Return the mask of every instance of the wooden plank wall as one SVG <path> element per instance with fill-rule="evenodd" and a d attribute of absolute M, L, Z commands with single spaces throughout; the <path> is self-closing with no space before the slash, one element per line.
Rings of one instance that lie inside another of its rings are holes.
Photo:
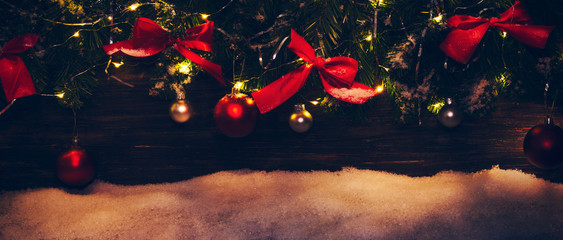
<path fill-rule="evenodd" d="M 99 89 L 79 112 L 78 122 L 81 145 L 88 149 L 97 162 L 97 179 L 117 184 L 141 184 L 179 181 L 223 170 L 242 169 L 268 170 L 337 170 L 349 166 L 365 169 L 379 170 L 414 176 L 427 176 L 446 170 L 472 172 L 498 165 L 502 168 L 516 168 L 554 182 L 563 182 L 563 169 L 542 170 L 529 165 L 522 151 L 522 141 L 529 128 L 543 122 L 544 108 L 540 103 L 517 104 L 501 101 L 493 115 L 482 119 L 465 121 L 461 127 L 450 131 L 441 127 L 430 113 L 425 114 L 423 126 L 400 126 L 393 120 L 391 105 L 384 99 L 378 99 L 366 122 L 352 121 L 349 117 L 324 113 L 314 108 L 309 108 L 315 119 L 313 128 L 307 134 L 296 134 L 289 129 L 287 121 L 291 110 L 288 105 L 261 116 L 256 131 L 246 138 L 234 139 L 223 136 L 215 127 L 212 111 L 217 101 L 227 92 L 212 79 L 199 79 L 192 84 L 188 96 L 196 113 L 187 124 L 175 124 L 168 116 L 168 102 L 148 97 L 149 84 L 146 76 L 137 70 L 130 70 L 116 74 L 136 87 L 131 88 L 101 76 Z M 59 106 L 54 98 L 35 96 L 19 99 L 11 109 L 0 117 L 0 190 L 9 190 L 42 187 L 61 186 L 53 170 L 56 156 L 71 142 L 73 123 L 72 111 Z M 555 121 L 563 119 L 562 107 L 555 110 Z"/>

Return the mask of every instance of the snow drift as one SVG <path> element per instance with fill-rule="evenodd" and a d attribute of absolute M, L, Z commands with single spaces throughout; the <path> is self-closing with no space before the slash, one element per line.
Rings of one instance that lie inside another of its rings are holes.
<path fill-rule="evenodd" d="M 291 172 L 283 171 L 269 172 L 245 170 L 222 172 L 175 183 L 133 186 L 121 186 L 100 182 L 94 183 L 80 194 L 73 194 L 53 188 L 0 193 L 0 239 L 555 239 L 563 236 L 563 184 L 554 184 L 516 170 L 504 170 L 494 167 L 477 173 L 443 172 L 431 177 L 411 177 L 383 172 L 347 168 L 337 172 Z"/>

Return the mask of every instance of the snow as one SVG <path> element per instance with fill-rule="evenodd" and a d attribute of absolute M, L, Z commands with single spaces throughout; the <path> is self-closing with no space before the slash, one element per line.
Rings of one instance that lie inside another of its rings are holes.
<path fill-rule="evenodd" d="M 180 182 L 149 185 L 125 186 L 96 182 L 78 194 L 52 188 L 0 193 L 0 239 L 554 239 L 563 236 L 563 184 L 551 183 L 517 170 L 505 170 L 494 167 L 477 173 L 443 172 L 431 177 L 411 177 L 384 172 L 347 168 L 337 172 L 316 171 L 312 172 L 293 172 L 281 171 L 269 172 L 245 170 L 221 172 Z"/>

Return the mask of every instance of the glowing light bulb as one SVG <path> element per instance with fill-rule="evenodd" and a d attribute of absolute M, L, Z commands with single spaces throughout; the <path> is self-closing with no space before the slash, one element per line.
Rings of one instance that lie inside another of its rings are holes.
<path fill-rule="evenodd" d="M 116 67 L 114 68 L 118 68 L 124 64 L 123 62 L 118 62 L 120 63 L 116 62 L 112 62 L 112 64 Z"/>
<path fill-rule="evenodd" d="M 75 37 L 79 37 L 80 35 L 80 31 L 75 32 L 72 36 Z"/>
<path fill-rule="evenodd" d="M 376 87 L 376 92 L 379 93 L 383 92 L 384 88 L 384 86 L 382 85 L 380 85 Z"/>
<path fill-rule="evenodd" d="M 310 101 L 310 103 L 314 105 L 318 105 L 319 103 L 319 101 Z"/>
<path fill-rule="evenodd" d="M 139 3 L 135 3 L 133 4 L 128 7 L 131 11 L 135 11 L 140 5 Z"/>
<path fill-rule="evenodd" d="M 433 21 L 438 23 L 442 21 L 443 17 L 440 13 L 439 15 L 433 18 Z"/>
<path fill-rule="evenodd" d="M 507 37 L 507 32 L 502 31 L 501 34 L 502 37 L 505 38 Z"/>
<path fill-rule="evenodd" d="M 211 15 L 207 14 L 201 14 L 202 19 L 207 20 L 207 18 Z"/>
<path fill-rule="evenodd" d="M 239 81 L 237 82 L 233 85 L 233 89 L 234 88 L 238 90 L 242 89 L 244 86 L 244 82 Z"/>
<path fill-rule="evenodd" d="M 372 35 L 368 35 L 365 39 L 367 41 L 372 41 L 373 38 Z"/>
<path fill-rule="evenodd" d="M 59 98 L 63 98 L 65 93 L 63 92 L 56 94 L 55 96 Z"/>
<path fill-rule="evenodd" d="M 108 20 L 112 21 L 111 20 L 114 18 L 112 16 L 108 16 Z"/>
<path fill-rule="evenodd" d="M 177 66 L 178 72 L 182 73 L 183 74 L 189 74 L 191 70 L 190 67 L 190 65 L 186 62 L 180 62 L 182 63 L 178 63 Z"/>

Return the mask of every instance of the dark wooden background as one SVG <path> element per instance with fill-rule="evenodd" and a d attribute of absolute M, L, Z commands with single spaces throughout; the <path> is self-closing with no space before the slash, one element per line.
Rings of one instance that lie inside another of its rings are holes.
<path fill-rule="evenodd" d="M 226 89 L 211 79 L 195 79 L 187 95 L 195 111 L 195 115 L 185 125 L 172 122 L 167 112 L 170 103 L 149 97 L 147 76 L 126 70 L 117 75 L 136 87 L 130 88 L 113 80 L 100 79 L 99 89 L 80 111 L 78 119 L 80 142 L 97 160 L 97 179 L 117 184 L 141 184 L 179 181 L 219 171 L 245 168 L 259 170 L 339 170 L 345 166 L 386 171 L 414 176 L 427 176 L 446 170 L 472 172 L 498 165 L 502 168 L 516 168 L 554 182 L 563 182 L 563 168 L 542 170 L 528 164 L 522 150 L 522 141 L 529 128 L 544 121 L 544 107 L 539 103 L 516 104 L 501 100 L 493 115 L 477 120 L 467 120 L 457 129 L 449 130 L 440 126 L 430 113 L 425 114 L 422 126 L 402 126 L 395 123 L 389 102 L 380 96 L 365 122 L 355 121 L 345 116 L 323 113 L 319 109 L 309 108 L 315 119 L 313 128 L 307 134 L 298 134 L 291 131 L 287 123 L 291 108 L 285 105 L 260 117 L 256 130 L 246 138 L 234 139 L 223 136 L 215 127 L 212 111 L 217 101 L 226 93 Z M 54 168 L 55 158 L 71 143 L 73 124 L 72 111 L 59 106 L 53 97 L 30 96 L 18 100 L 10 110 L 0 117 L 0 191 L 40 187 L 59 187 Z M 561 108 L 555 110 L 555 120 L 563 119 Z"/>

